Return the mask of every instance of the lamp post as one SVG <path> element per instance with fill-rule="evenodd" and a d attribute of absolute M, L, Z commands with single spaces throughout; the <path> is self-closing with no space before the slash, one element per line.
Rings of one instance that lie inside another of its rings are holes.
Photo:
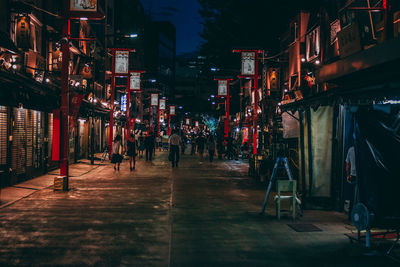
<path fill-rule="evenodd" d="M 115 88 L 115 77 L 125 77 L 129 75 L 129 52 L 135 52 L 135 49 L 121 48 L 111 48 L 112 56 L 112 65 L 111 84 L 110 111 L 109 134 L 109 154 L 111 155 L 112 150 L 113 136 L 113 129 L 114 119 L 113 121 L 114 114 L 114 110 Z"/>
<path fill-rule="evenodd" d="M 258 72 L 258 60 L 259 56 L 262 52 L 262 50 L 249 49 L 242 50 L 244 49 L 235 49 L 231 52 L 237 53 L 241 53 L 242 63 L 242 68 L 241 75 L 237 75 L 240 78 L 254 79 L 254 97 L 253 132 L 253 154 L 256 155 L 257 153 L 258 131 L 257 129 L 258 111 L 258 79 L 260 78 Z"/>
<path fill-rule="evenodd" d="M 224 136 L 228 138 L 230 131 L 230 81 L 234 79 L 228 78 L 215 78 L 214 80 L 218 81 L 218 92 L 217 97 L 226 97 L 225 113 L 224 128 Z"/>

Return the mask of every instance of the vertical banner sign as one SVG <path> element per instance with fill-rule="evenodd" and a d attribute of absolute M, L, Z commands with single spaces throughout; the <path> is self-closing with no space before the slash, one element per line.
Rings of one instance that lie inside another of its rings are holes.
<path fill-rule="evenodd" d="M 164 99 L 160 99 L 159 104 L 159 109 L 161 110 L 165 110 L 166 108 L 166 100 Z"/>
<path fill-rule="evenodd" d="M 174 106 L 170 106 L 170 115 L 172 116 L 176 115 L 175 112 L 176 107 Z"/>
<path fill-rule="evenodd" d="M 151 94 L 151 106 L 158 106 L 158 94 Z"/>
<path fill-rule="evenodd" d="M 141 74 L 138 72 L 131 72 L 130 75 L 130 90 L 133 91 L 140 91 L 141 89 Z"/>
<path fill-rule="evenodd" d="M 188 118 L 186 118 L 186 125 L 190 125 L 190 119 Z"/>
<path fill-rule="evenodd" d="M 129 65 L 129 51 L 116 51 L 115 54 L 115 73 L 118 74 L 126 74 L 128 73 Z"/>
<path fill-rule="evenodd" d="M 97 0 L 70 0 L 70 11 L 91 12 L 97 12 Z"/>
<path fill-rule="evenodd" d="M 122 111 L 126 112 L 127 110 L 127 95 L 125 94 L 121 96 L 121 111 Z"/>
<path fill-rule="evenodd" d="M 199 122 L 197 121 L 195 121 L 195 127 L 199 127 Z"/>
<path fill-rule="evenodd" d="M 218 80 L 218 96 L 227 96 L 228 92 L 227 83 L 229 82 L 226 80 Z"/>
<path fill-rule="evenodd" d="M 241 74 L 247 76 L 251 76 L 255 75 L 255 52 L 243 52 L 241 53 L 242 61 L 242 69 Z"/>

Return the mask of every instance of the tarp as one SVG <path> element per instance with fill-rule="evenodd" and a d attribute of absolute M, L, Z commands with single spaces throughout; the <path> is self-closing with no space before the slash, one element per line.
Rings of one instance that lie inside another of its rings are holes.
<path fill-rule="evenodd" d="M 333 106 L 321 106 L 315 111 L 311 109 L 312 154 L 313 166 L 313 175 L 311 196 L 316 197 L 331 197 L 331 176 L 332 154 L 332 139 L 333 117 Z"/>
<path fill-rule="evenodd" d="M 392 106 L 388 113 L 382 109 L 360 108 L 355 115 L 356 123 L 356 152 L 360 199 L 375 215 L 375 221 L 377 226 L 393 226 L 398 227 L 400 224 L 400 207 L 397 197 L 399 195 L 400 183 L 400 106 Z"/>
<path fill-rule="evenodd" d="M 292 117 L 300 118 L 299 117 L 299 113 L 297 112 L 293 113 L 289 111 L 287 112 L 282 113 L 283 136 L 283 138 L 287 139 L 290 138 L 295 138 L 299 137 L 299 121 Z M 290 113 L 291 115 L 287 114 Z"/>

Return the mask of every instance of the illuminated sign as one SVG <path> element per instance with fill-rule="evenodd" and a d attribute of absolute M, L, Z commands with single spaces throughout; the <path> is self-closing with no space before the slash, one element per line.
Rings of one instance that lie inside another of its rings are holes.
<path fill-rule="evenodd" d="M 159 104 L 159 109 L 161 110 L 165 110 L 166 108 L 166 100 L 164 99 L 160 99 Z"/>
<path fill-rule="evenodd" d="M 242 72 L 241 70 L 242 75 L 250 76 L 255 75 L 255 52 L 243 52 L 241 53 L 242 61 Z"/>
<path fill-rule="evenodd" d="M 190 119 L 188 118 L 186 118 L 186 125 L 190 125 Z"/>
<path fill-rule="evenodd" d="M 135 91 L 140 91 L 141 89 L 141 74 L 138 72 L 134 72 L 130 73 L 130 90 Z"/>
<path fill-rule="evenodd" d="M 195 121 L 195 127 L 199 127 L 199 122 L 197 121 Z"/>
<path fill-rule="evenodd" d="M 218 80 L 218 96 L 227 96 L 228 94 L 228 81 L 226 80 Z"/>
<path fill-rule="evenodd" d="M 121 96 L 121 102 L 120 100 L 121 106 L 121 111 L 122 111 L 126 112 L 127 110 L 127 95 L 125 94 Z"/>
<path fill-rule="evenodd" d="M 120 74 L 126 74 L 128 73 L 129 63 L 129 51 L 118 51 L 118 49 L 115 53 L 115 73 Z"/>
<path fill-rule="evenodd" d="M 158 106 L 158 94 L 151 94 L 151 106 Z"/>

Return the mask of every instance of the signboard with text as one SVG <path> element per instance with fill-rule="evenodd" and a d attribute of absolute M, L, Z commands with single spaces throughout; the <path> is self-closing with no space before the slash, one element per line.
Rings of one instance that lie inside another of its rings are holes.
<path fill-rule="evenodd" d="M 228 94 L 228 81 L 226 80 L 218 80 L 218 96 L 227 96 Z"/>
<path fill-rule="evenodd" d="M 170 115 L 172 116 L 176 115 L 175 110 L 176 112 L 176 106 L 172 106 L 168 107 L 170 108 Z"/>
<path fill-rule="evenodd" d="M 141 89 L 141 74 L 138 72 L 131 72 L 130 75 L 129 86 L 130 84 L 129 89 L 132 91 L 140 91 Z"/>
<path fill-rule="evenodd" d="M 251 76 L 255 75 L 255 52 L 243 52 L 241 53 L 242 63 L 242 67 L 241 74 L 247 76 Z"/>
<path fill-rule="evenodd" d="M 159 104 L 159 109 L 161 110 L 165 110 L 166 108 L 166 100 L 164 99 L 160 99 Z"/>
<path fill-rule="evenodd" d="M 158 106 L 158 94 L 151 94 L 151 106 Z"/>
<path fill-rule="evenodd" d="M 121 51 L 117 50 L 116 52 L 115 50 L 115 73 L 118 74 L 128 74 L 129 62 L 129 51 Z"/>
<path fill-rule="evenodd" d="M 70 0 L 70 11 L 74 12 L 78 11 L 85 12 L 97 12 L 97 0 Z"/>

